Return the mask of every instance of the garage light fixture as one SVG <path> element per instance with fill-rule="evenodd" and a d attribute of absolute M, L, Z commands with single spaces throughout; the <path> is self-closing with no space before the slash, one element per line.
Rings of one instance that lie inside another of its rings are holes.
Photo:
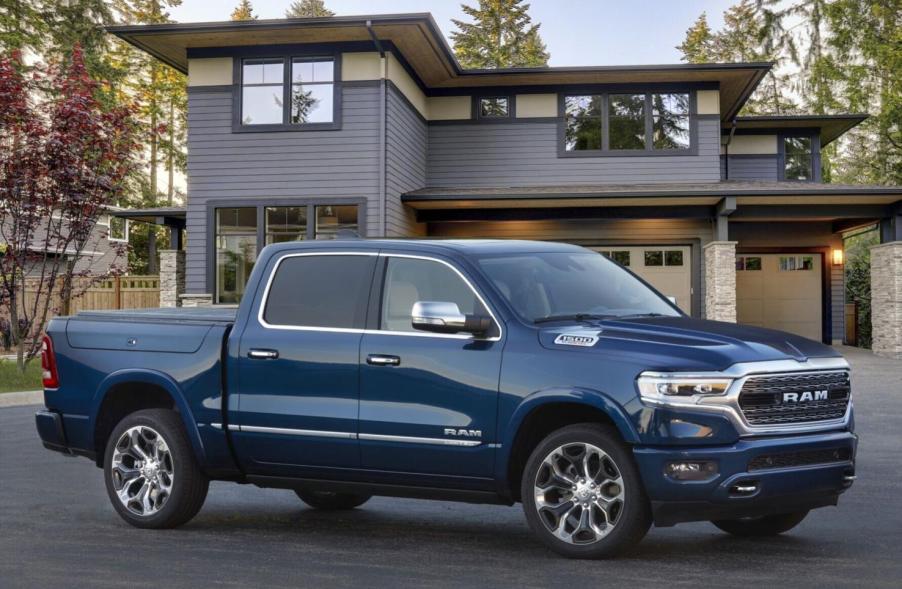
<path fill-rule="evenodd" d="M 834 266 L 842 266 L 844 262 L 844 253 L 842 249 L 833 249 L 832 254 L 832 260 Z"/>

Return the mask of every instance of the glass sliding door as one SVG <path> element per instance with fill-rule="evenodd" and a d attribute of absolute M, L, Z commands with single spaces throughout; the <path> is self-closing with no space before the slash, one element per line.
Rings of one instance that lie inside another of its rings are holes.
<path fill-rule="evenodd" d="M 215 220 L 216 268 L 216 303 L 235 303 L 239 302 L 257 256 L 257 207 L 252 207 L 216 209 Z"/>
<path fill-rule="evenodd" d="M 333 239 L 343 237 L 356 236 L 358 229 L 358 205 L 325 205 L 315 207 L 316 213 L 316 228 L 315 239 Z"/>

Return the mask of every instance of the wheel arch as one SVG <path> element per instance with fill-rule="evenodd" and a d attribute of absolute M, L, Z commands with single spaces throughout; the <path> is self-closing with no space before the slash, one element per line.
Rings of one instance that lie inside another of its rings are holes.
<path fill-rule="evenodd" d="M 106 442 L 115 425 L 128 414 L 144 409 L 157 408 L 172 409 L 178 413 L 199 464 L 204 464 L 204 448 L 191 410 L 177 382 L 167 374 L 149 369 L 124 369 L 108 375 L 99 385 L 92 402 L 92 410 L 89 426 L 96 453 L 96 464 L 102 467 Z"/>
<path fill-rule="evenodd" d="M 506 498 L 519 502 L 519 482 L 530 454 L 537 444 L 552 431 L 574 423 L 598 423 L 610 425 L 616 429 L 626 444 L 639 443 L 638 435 L 626 413 L 619 404 L 603 393 L 589 389 L 549 389 L 534 393 L 522 401 L 512 415 L 504 431 L 502 446 L 506 451 L 500 453 L 496 468 L 496 477 L 499 482 L 499 492 Z"/>

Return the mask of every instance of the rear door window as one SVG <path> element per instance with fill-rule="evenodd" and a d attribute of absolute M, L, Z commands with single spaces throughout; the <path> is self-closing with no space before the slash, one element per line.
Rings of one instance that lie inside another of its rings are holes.
<path fill-rule="evenodd" d="M 366 311 L 377 256 L 353 254 L 287 256 L 281 259 L 276 268 L 265 302 L 263 321 L 270 326 L 283 326 L 348 329 L 363 329 L 365 325 Z"/>

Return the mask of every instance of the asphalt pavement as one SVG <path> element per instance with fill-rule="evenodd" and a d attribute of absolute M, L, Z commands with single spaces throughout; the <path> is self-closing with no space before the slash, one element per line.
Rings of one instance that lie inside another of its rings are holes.
<path fill-rule="evenodd" d="M 664 583 L 671 586 L 818 587 L 902 587 L 902 362 L 875 358 L 866 353 L 844 348 L 853 364 L 857 429 L 861 437 L 855 486 L 841 498 L 839 507 L 815 510 L 800 526 L 785 536 L 768 539 L 741 539 L 727 536 L 706 522 L 653 529 L 636 550 L 622 559 L 603 561 L 567 561 L 546 550 L 530 535 L 519 506 L 503 507 L 383 498 L 375 498 L 358 510 L 340 513 L 317 512 L 304 506 L 290 491 L 214 482 L 201 514 L 181 529 L 165 531 L 136 530 L 121 521 L 109 504 L 99 469 L 86 459 L 66 457 L 43 449 L 33 428 L 35 406 L 0 408 L 0 587 L 187 587 L 228 586 L 259 587 L 446 587 L 456 589 L 482 587 L 641 587 Z"/>

